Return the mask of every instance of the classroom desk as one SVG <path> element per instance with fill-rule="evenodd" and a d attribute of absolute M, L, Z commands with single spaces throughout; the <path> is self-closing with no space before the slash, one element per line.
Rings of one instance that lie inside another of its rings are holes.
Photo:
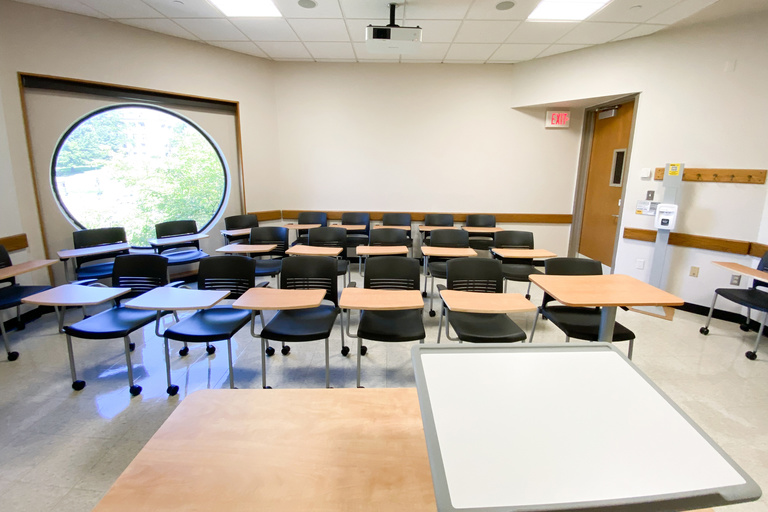
<path fill-rule="evenodd" d="M 436 247 L 432 246 L 422 246 L 423 265 L 424 279 L 424 290 L 423 295 L 426 296 L 427 277 L 428 269 L 429 257 L 455 258 L 458 257 L 473 257 L 477 256 L 477 252 L 471 248 Z"/>
<path fill-rule="evenodd" d="M 528 278 L 535 284 L 564 305 L 576 307 L 601 307 L 601 316 L 599 330 L 599 341 L 612 341 L 617 306 L 672 306 L 685 304 L 682 299 L 667 292 L 630 276 L 620 274 L 598 275 L 559 275 L 533 274 Z"/>
<path fill-rule="evenodd" d="M 220 252 L 228 254 L 234 254 L 267 253 L 277 248 L 277 244 L 229 244 L 227 245 L 216 249 L 216 252 Z"/>
<path fill-rule="evenodd" d="M 379 224 L 372 226 L 372 229 L 396 229 L 410 232 L 412 228 L 410 225 L 377 225 Z"/>
<path fill-rule="evenodd" d="M 499 248 L 491 247 L 491 252 L 504 259 L 538 259 L 556 257 L 557 255 L 550 251 L 542 249 L 509 248 Z"/>
<path fill-rule="evenodd" d="M 176 236 L 170 236 L 157 239 L 151 239 L 147 242 L 154 248 L 162 247 L 171 245 L 182 244 L 201 240 L 209 237 L 209 235 L 201 233 L 195 233 L 197 234 L 192 234 Z"/>
<path fill-rule="evenodd" d="M 414 369 L 438 509 L 442 511 L 465 510 L 521 511 L 587 510 L 617 510 L 639 512 L 698 508 L 758 499 L 761 489 L 701 429 L 610 343 L 597 343 L 581 345 L 416 345 L 412 350 Z"/>
<path fill-rule="evenodd" d="M 24 298 L 21 302 L 41 306 L 54 306 L 57 317 L 59 334 L 63 332 L 64 312 L 67 306 L 79 306 L 83 307 L 101 304 L 130 292 L 131 288 L 118 288 L 95 286 L 87 286 L 71 284 L 65 284 Z"/>
<path fill-rule="evenodd" d="M 339 247 L 311 246 L 298 244 L 290 247 L 286 251 L 287 255 L 319 256 L 324 256 L 337 257 L 343 250 L 343 248 Z"/>
<path fill-rule="evenodd" d="M 430 232 L 434 230 L 447 229 L 460 229 L 459 227 L 453 226 L 434 226 L 422 225 L 418 225 L 418 230 L 421 232 Z"/>
<path fill-rule="evenodd" d="M 361 277 L 363 274 L 363 265 L 362 260 L 363 256 L 369 257 L 370 256 L 399 255 L 408 255 L 408 246 L 379 246 L 361 245 L 356 247 L 356 251 L 359 261 L 358 267 Z"/>
<path fill-rule="evenodd" d="M 441 298 L 450 311 L 473 313 L 510 313 L 534 311 L 538 308 L 521 294 L 507 293 L 490 293 L 472 292 L 446 289 L 440 291 Z"/>
<path fill-rule="evenodd" d="M 364 224 L 332 224 L 327 227 L 341 228 L 350 231 L 360 231 L 364 230 L 368 227 Z"/>
<path fill-rule="evenodd" d="M 341 296 L 339 302 L 339 307 L 343 309 L 356 310 L 397 310 L 422 309 L 424 306 L 423 298 L 418 290 L 400 290 L 378 289 L 347 287 L 342 290 Z"/>
<path fill-rule="evenodd" d="M 247 235 L 251 233 L 252 228 L 244 228 L 224 230 L 220 230 L 220 234 L 225 237 L 225 242 L 228 237 L 233 237 Z"/>
<path fill-rule="evenodd" d="M 289 223 L 287 224 L 283 224 L 282 228 L 283 227 L 284 227 L 288 229 L 299 230 L 307 230 L 323 226 L 320 224 L 301 224 Z"/>
<path fill-rule="evenodd" d="M 17 276 L 37 270 L 49 267 L 57 262 L 59 260 L 49 260 L 35 260 L 18 264 L 14 264 L 6 267 L 0 268 L 0 280 L 2 280 Z"/>
<path fill-rule="evenodd" d="M 711 263 L 725 268 L 731 271 L 767 282 L 768 282 L 768 272 L 762 271 L 740 264 L 731 262 L 719 261 L 714 261 Z"/>
<path fill-rule="evenodd" d="M 460 228 L 466 231 L 470 234 L 493 234 L 499 232 L 504 231 L 504 229 L 499 227 L 491 227 L 469 226 L 463 226 Z"/>
<path fill-rule="evenodd" d="M 68 260 L 74 258 L 119 252 L 125 251 L 130 249 L 130 245 L 127 243 L 118 243 L 114 244 L 109 244 L 73 249 L 61 250 L 56 253 L 59 258 L 64 264 L 65 279 L 69 280 Z"/>

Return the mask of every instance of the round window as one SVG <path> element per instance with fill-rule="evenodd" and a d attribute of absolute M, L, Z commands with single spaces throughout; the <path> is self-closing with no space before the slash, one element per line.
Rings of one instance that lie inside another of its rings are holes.
<path fill-rule="evenodd" d="M 153 106 L 121 105 L 98 110 L 79 120 L 62 137 L 53 156 L 52 173 L 52 188 L 61 208 L 76 226 L 88 229 L 117 226 L 125 228 L 130 245 L 147 247 L 149 239 L 155 238 L 155 224 L 165 221 L 191 219 L 196 221 L 199 229 L 203 229 L 216 217 L 226 198 L 228 172 L 225 160 L 213 141 L 194 123 L 173 112 Z"/>

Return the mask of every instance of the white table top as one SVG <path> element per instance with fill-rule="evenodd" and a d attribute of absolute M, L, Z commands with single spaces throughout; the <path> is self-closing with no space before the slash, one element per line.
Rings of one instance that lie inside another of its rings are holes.
<path fill-rule="evenodd" d="M 214 306 L 231 293 L 225 290 L 201 290 L 170 287 L 157 287 L 125 303 L 126 307 L 145 310 L 152 310 L 173 311 L 206 309 Z"/>
<path fill-rule="evenodd" d="M 761 271 L 741 264 L 731 262 L 719 261 L 713 261 L 714 264 L 735 272 L 755 278 L 764 281 L 768 281 L 768 272 Z"/>
<path fill-rule="evenodd" d="M 273 250 L 278 246 L 275 244 L 230 244 L 216 249 L 216 252 L 229 253 L 227 254 L 258 253 L 266 253 Z"/>
<path fill-rule="evenodd" d="M 550 251 L 543 249 L 508 248 L 498 248 L 492 247 L 490 250 L 495 254 L 503 258 L 514 259 L 519 258 L 523 259 L 536 258 L 549 258 L 554 257 L 557 255 Z"/>
<path fill-rule="evenodd" d="M 65 284 L 27 297 L 22 299 L 22 303 L 50 306 L 84 306 L 100 304 L 107 301 L 123 295 L 131 291 L 131 288 L 119 288 L 95 286 L 87 286 L 71 284 Z"/>
<path fill-rule="evenodd" d="M 203 239 L 208 238 L 209 235 L 201 233 L 193 234 L 186 235 L 165 237 L 157 239 L 152 239 L 148 240 L 149 244 L 154 247 L 159 246 L 163 246 L 179 244 L 196 241 Z"/>
<path fill-rule="evenodd" d="M 695 503 L 699 507 L 725 504 L 720 494 L 754 494 L 758 486 L 644 376 L 625 357 L 607 343 L 575 345 L 518 345 L 501 347 L 486 345 L 447 347 L 421 345 L 413 348 L 416 379 L 439 510 L 451 510 L 476 507 L 480 510 L 575 510 L 577 504 L 590 510 L 627 503 L 641 505 L 633 510 L 673 510 L 682 492 L 715 497 L 709 501 Z"/>
<path fill-rule="evenodd" d="M 236 236 L 249 235 L 251 231 L 251 228 L 241 228 L 237 229 L 221 230 L 220 233 L 225 236 Z"/>
<path fill-rule="evenodd" d="M 35 260 L 18 264 L 14 264 L 7 267 L 0 268 L 0 280 L 20 275 L 37 270 L 48 267 L 56 263 L 59 260 Z"/>
<path fill-rule="evenodd" d="M 72 258 L 110 253 L 113 252 L 119 252 L 131 249 L 129 243 L 118 243 L 116 244 L 110 244 L 87 247 L 76 249 L 70 249 L 58 251 L 57 254 L 60 260 L 67 260 Z"/>

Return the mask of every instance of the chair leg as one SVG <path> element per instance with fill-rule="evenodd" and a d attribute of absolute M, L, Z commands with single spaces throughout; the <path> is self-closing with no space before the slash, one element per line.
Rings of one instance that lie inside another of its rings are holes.
<path fill-rule="evenodd" d="M 232 359 L 232 355 L 231 338 L 228 338 L 227 341 L 228 354 L 229 372 L 230 389 L 235 389 L 234 382 L 233 366 Z"/>
<path fill-rule="evenodd" d="M 628 355 L 628 359 L 632 359 L 634 340 L 635 339 L 631 339 L 630 341 L 629 339 Z"/>
<path fill-rule="evenodd" d="M 125 335 L 124 340 L 124 344 L 126 360 L 129 383 L 130 387 L 129 390 L 132 396 L 136 396 L 140 394 L 143 388 L 134 384 L 133 370 L 132 365 L 130 353 L 131 351 L 130 346 L 131 342 L 129 337 Z"/>
<path fill-rule="evenodd" d="M 325 338 L 325 372 L 326 388 L 330 388 L 330 384 L 329 361 L 329 338 Z"/>
<path fill-rule="evenodd" d="M 263 389 L 270 389 L 266 383 L 266 349 L 268 345 L 267 341 L 263 338 L 261 338 L 261 349 L 262 371 L 262 385 Z"/>
<path fill-rule="evenodd" d="M 172 397 L 178 393 L 179 387 L 171 384 L 171 379 L 170 355 L 168 338 L 164 336 L 164 351 L 166 367 L 167 385 L 167 394 Z"/>
<path fill-rule="evenodd" d="M 356 384 L 357 388 L 361 388 L 361 358 L 362 338 L 358 337 L 357 350 L 357 380 Z"/>
<path fill-rule="evenodd" d="M 532 282 L 529 279 L 527 290 L 525 297 L 528 300 L 530 300 L 531 294 L 530 296 L 530 291 Z"/>
<path fill-rule="evenodd" d="M 86 385 L 85 381 L 77 380 L 75 364 L 72 343 L 71 336 L 67 333 L 66 337 L 70 367 L 71 376 L 72 380 L 72 388 L 77 391 L 82 390 Z"/>
<path fill-rule="evenodd" d="M 437 344 L 439 344 L 441 339 L 441 335 L 442 329 L 443 318 L 445 314 L 445 308 L 444 303 L 441 308 L 441 311 L 439 319 L 438 331 Z"/>
<path fill-rule="evenodd" d="M 758 330 L 755 345 L 753 351 L 746 352 L 745 356 L 751 360 L 755 360 L 757 356 L 758 347 L 759 347 L 764 327 L 768 318 L 768 312 L 763 314 L 763 319 Z"/>
<path fill-rule="evenodd" d="M 25 326 L 25 325 L 22 321 L 20 310 L 20 305 L 16 307 L 16 315 L 17 325 L 16 330 L 19 331 L 24 330 Z"/>
<path fill-rule="evenodd" d="M 709 333 L 709 329 L 708 328 L 710 324 L 712 318 L 715 305 L 718 295 L 719 294 L 715 293 L 711 304 L 706 323 L 704 327 L 700 328 L 700 333 L 705 335 Z"/>
<path fill-rule="evenodd" d="M 13 351 L 11 351 L 6 330 L 4 326 L 3 320 L 0 315 L 0 331 L 2 335 L 3 341 L 7 355 L 8 360 L 11 361 L 18 359 L 20 353 Z"/>
<path fill-rule="evenodd" d="M 504 293 L 507 293 L 508 291 L 508 279 L 504 278 Z"/>
<path fill-rule="evenodd" d="M 537 308 L 537 310 L 534 317 L 534 321 L 529 339 L 529 343 L 532 343 L 539 316 L 539 311 Z"/>
<path fill-rule="evenodd" d="M 434 289 L 434 284 L 435 278 L 433 274 L 431 277 L 430 300 L 429 316 L 434 317 L 436 313 L 433 309 Z"/>

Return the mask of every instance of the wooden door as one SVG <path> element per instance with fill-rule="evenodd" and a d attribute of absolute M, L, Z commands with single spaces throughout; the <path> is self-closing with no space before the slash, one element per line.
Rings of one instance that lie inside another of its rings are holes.
<path fill-rule="evenodd" d="M 634 100 L 620 106 L 612 117 L 601 118 L 600 112 L 595 112 L 594 125 L 578 252 L 590 258 L 598 260 L 609 267 L 613 266 L 614 245 L 620 209 L 619 205 L 628 167 L 628 151 L 634 108 Z"/>

